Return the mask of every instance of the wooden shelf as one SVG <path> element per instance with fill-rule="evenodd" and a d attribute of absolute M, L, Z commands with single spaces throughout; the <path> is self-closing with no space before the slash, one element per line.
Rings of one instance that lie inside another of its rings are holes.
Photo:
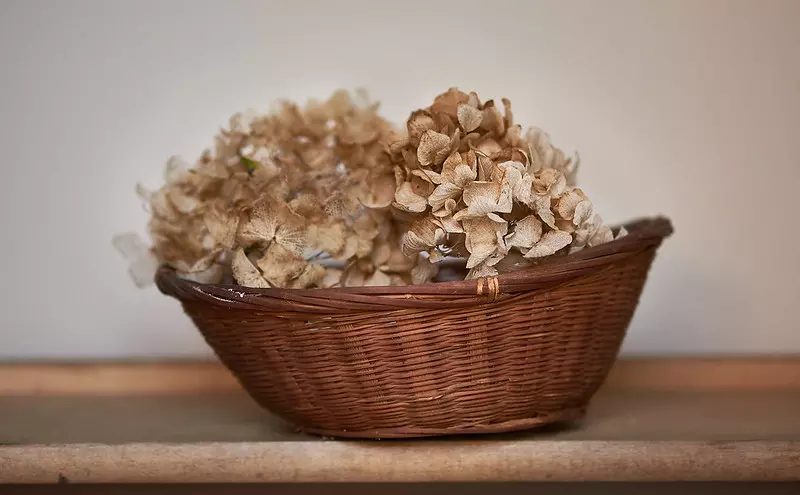
<path fill-rule="evenodd" d="M 788 381 L 783 375 L 776 386 L 733 388 L 681 390 L 677 387 L 614 386 L 614 380 L 595 397 L 587 419 L 579 423 L 521 434 L 404 441 L 336 441 L 295 433 L 290 426 L 262 410 L 237 389 L 209 393 L 143 393 L 141 388 L 128 395 L 81 394 L 43 395 L 40 387 L 28 394 L 0 395 L 0 482 L 137 482 L 438 481 L 747 481 L 800 480 L 800 389 L 792 385 L 799 375 L 800 365 L 783 369 L 796 375 Z"/>

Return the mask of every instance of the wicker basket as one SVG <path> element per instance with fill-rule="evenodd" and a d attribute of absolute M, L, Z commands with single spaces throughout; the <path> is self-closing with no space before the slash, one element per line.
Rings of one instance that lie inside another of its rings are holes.
<path fill-rule="evenodd" d="M 249 289 L 236 286 L 204 285 L 183 280 L 167 269 L 160 269 L 156 280 L 161 291 L 177 298 L 219 357 L 258 403 L 308 432 L 341 437 L 387 438 L 515 431 L 582 417 L 593 394 L 604 380 L 615 359 L 659 245 L 673 231 L 668 220 L 657 217 L 628 224 L 629 235 L 609 243 L 545 261 L 536 267 L 487 279 L 397 287 L 370 287 L 298 290 L 278 289 Z"/>

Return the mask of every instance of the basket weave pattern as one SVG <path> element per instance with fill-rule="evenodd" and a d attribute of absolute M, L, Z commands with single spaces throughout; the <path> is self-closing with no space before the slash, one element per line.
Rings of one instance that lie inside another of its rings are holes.
<path fill-rule="evenodd" d="M 660 218 L 630 224 L 631 234 L 613 242 L 548 261 L 530 269 L 486 279 L 415 286 L 301 290 L 261 289 L 198 284 L 182 280 L 165 268 L 158 273 L 157 282 L 163 292 L 176 297 L 222 361 L 259 404 L 309 432 L 337 436 L 382 438 L 513 431 L 581 417 L 613 364 L 644 285 L 656 249 L 672 229 L 668 221 Z"/>

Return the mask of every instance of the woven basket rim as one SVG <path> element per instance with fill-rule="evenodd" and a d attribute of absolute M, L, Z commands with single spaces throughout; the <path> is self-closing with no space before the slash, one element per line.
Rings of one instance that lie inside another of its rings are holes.
<path fill-rule="evenodd" d="M 453 307 L 475 303 L 475 296 L 484 296 L 490 301 L 501 294 L 511 294 L 552 287 L 581 276 L 601 270 L 612 264 L 657 246 L 674 231 L 667 217 L 642 218 L 623 224 L 629 234 L 604 244 L 588 248 L 566 255 L 547 258 L 538 264 L 521 270 L 500 275 L 472 280 L 441 282 L 402 286 L 316 288 L 310 289 L 254 288 L 230 284 L 205 284 L 183 279 L 172 269 L 166 266 L 160 267 L 156 275 L 156 283 L 161 292 L 184 301 L 201 300 L 212 304 L 267 309 L 286 309 L 289 302 L 294 310 L 335 309 L 335 303 L 346 303 L 347 309 L 398 309 L 402 307 Z M 278 300 L 284 303 L 276 306 Z"/>

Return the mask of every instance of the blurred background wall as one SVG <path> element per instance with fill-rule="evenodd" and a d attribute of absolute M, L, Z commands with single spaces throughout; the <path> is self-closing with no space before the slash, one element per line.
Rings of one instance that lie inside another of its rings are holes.
<path fill-rule="evenodd" d="M 136 181 L 159 187 L 166 158 L 176 153 L 193 162 L 232 113 L 249 108 L 264 110 L 277 98 L 324 97 L 337 88 L 367 87 L 390 119 L 401 124 L 410 110 L 428 105 L 436 94 L 454 85 L 487 98 L 510 97 L 518 123 L 542 126 L 565 152 L 580 151 L 582 160 L 580 183 L 608 222 L 655 214 L 670 215 L 677 231 L 660 252 L 623 350 L 626 355 L 800 353 L 800 261 L 797 211 L 800 170 L 800 2 L 791 0 L 417 1 L 212 1 L 4 0 L 0 3 L 0 223 L 3 232 L 0 244 L 0 359 L 45 358 L 208 357 L 209 351 L 176 302 L 151 289 L 137 290 L 127 276 L 127 263 L 111 248 L 111 235 L 128 229 L 144 233 L 147 217 L 133 191 Z"/>

